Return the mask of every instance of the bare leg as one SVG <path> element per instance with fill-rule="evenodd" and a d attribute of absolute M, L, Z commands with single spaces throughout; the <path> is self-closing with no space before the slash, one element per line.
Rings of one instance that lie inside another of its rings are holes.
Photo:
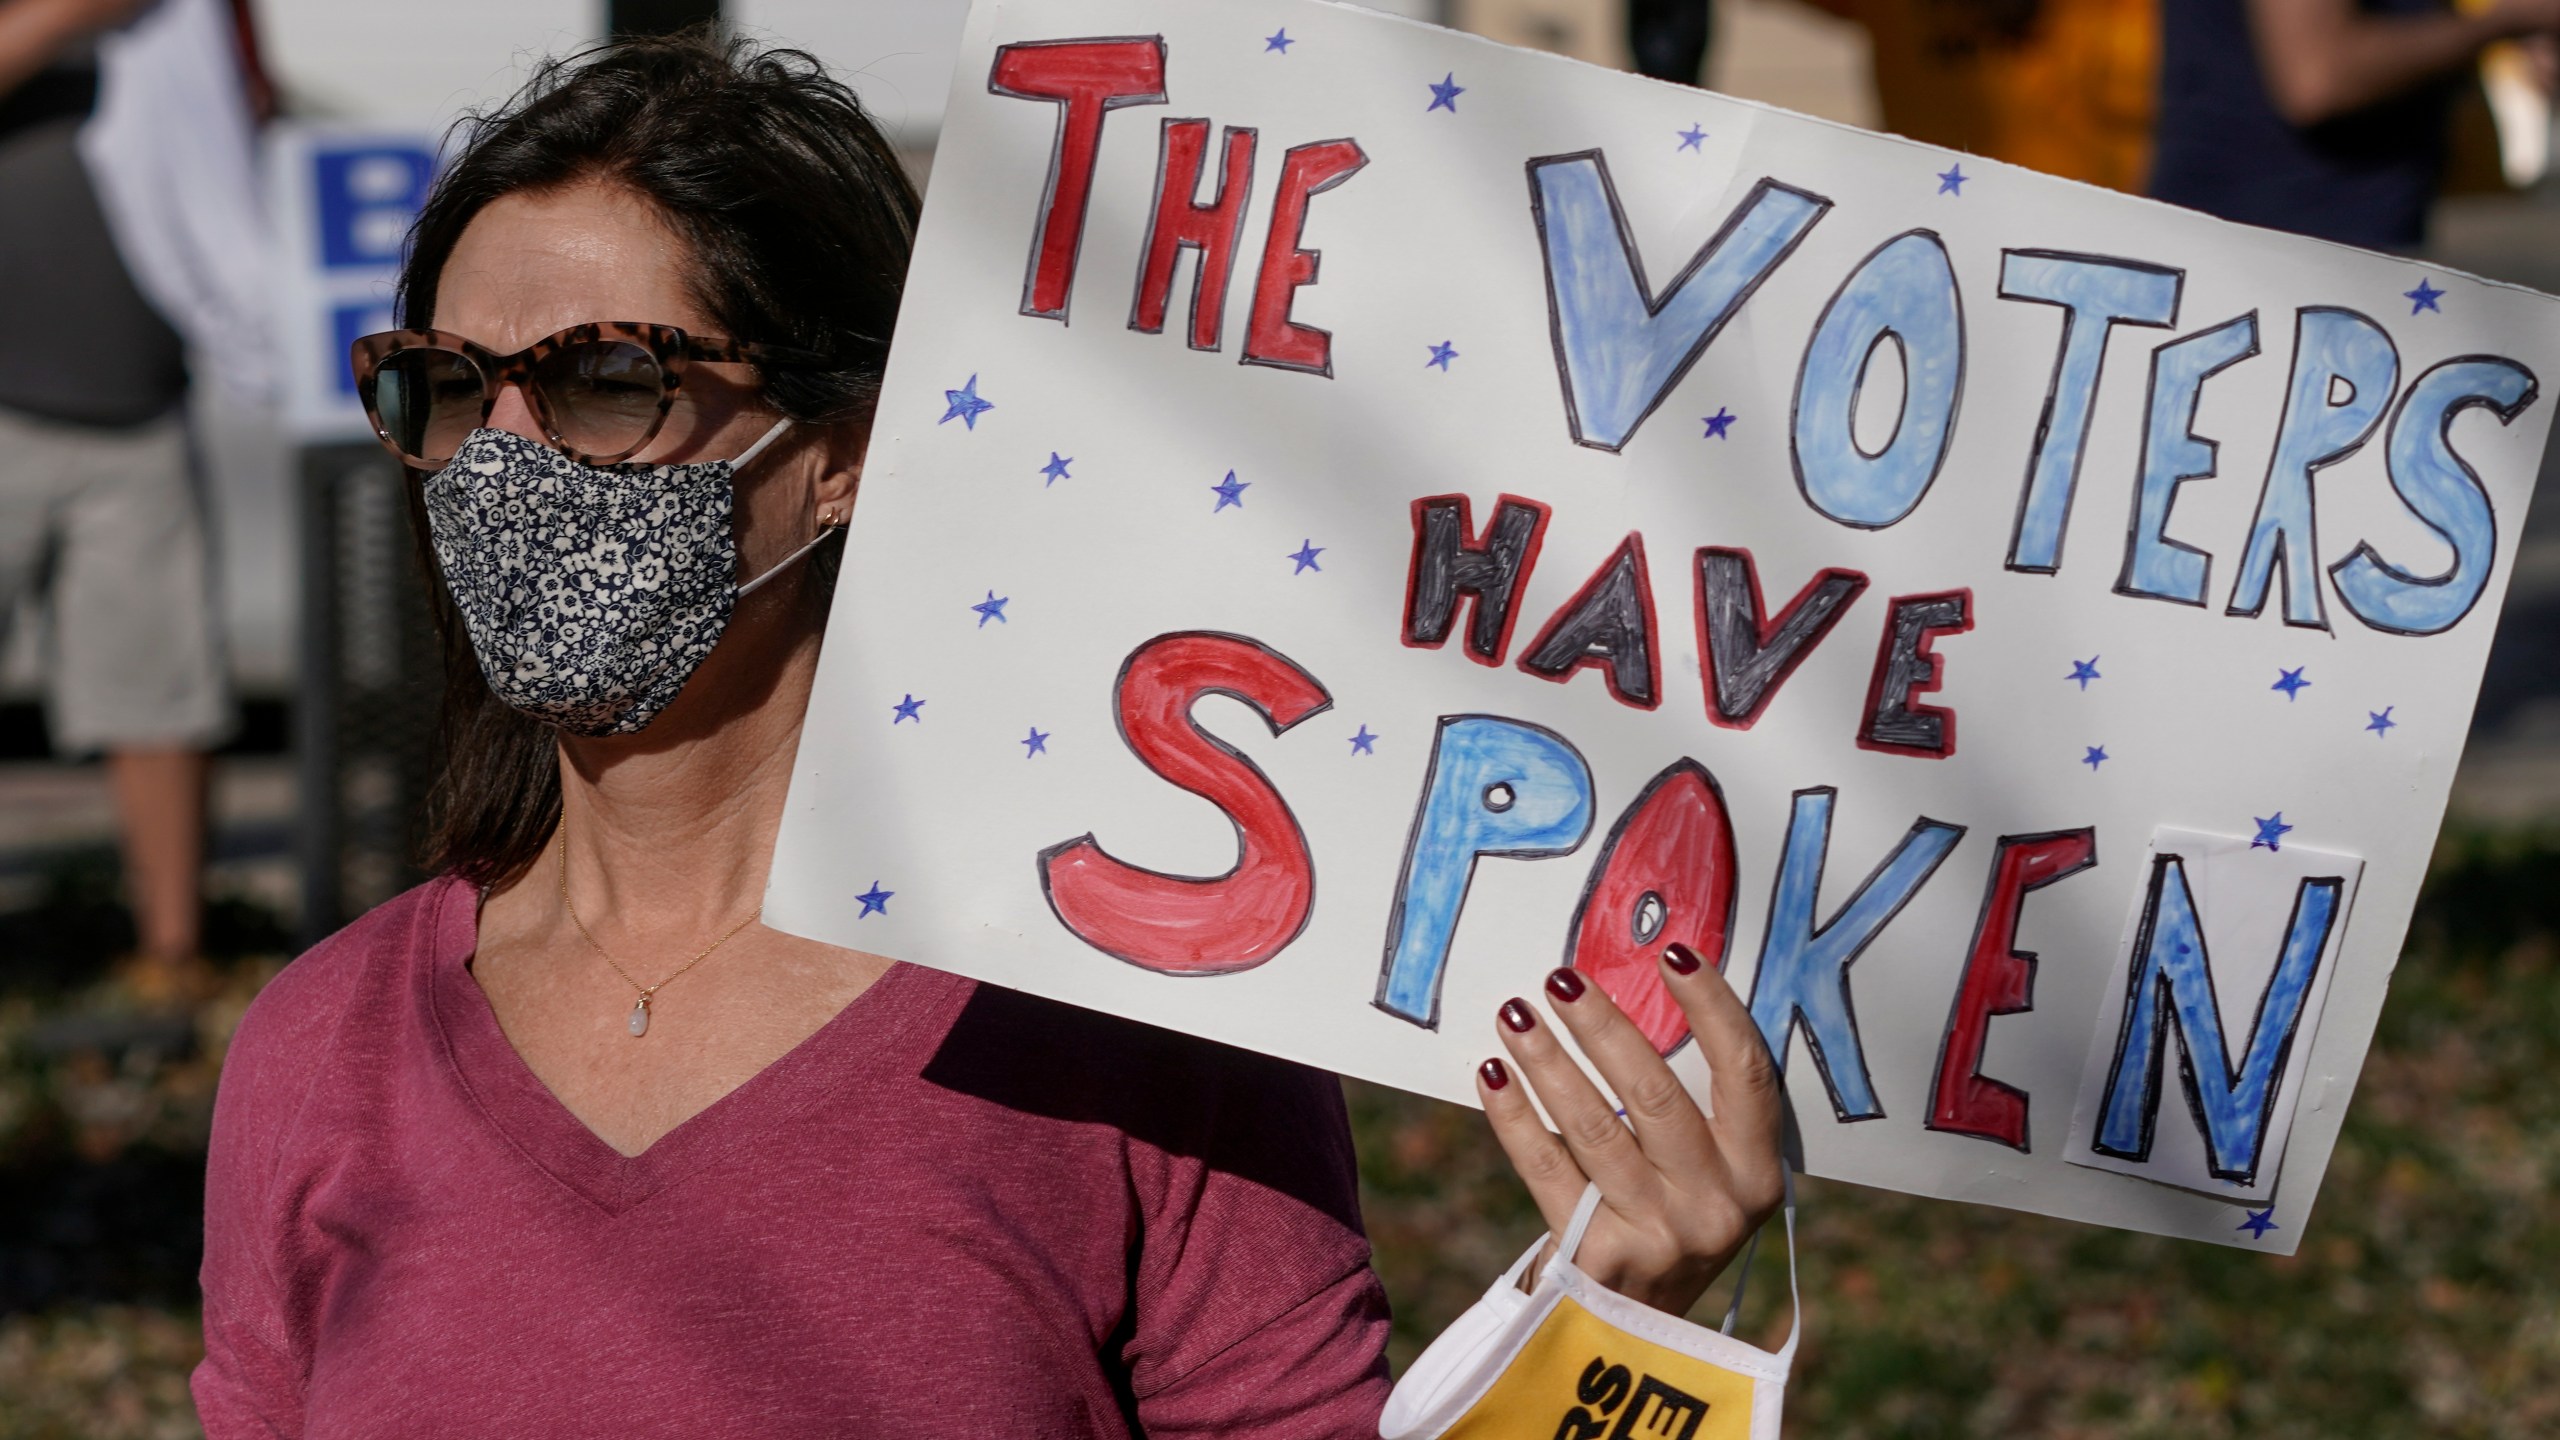
<path fill-rule="evenodd" d="M 138 749 L 113 752 L 108 761 L 121 828 L 128 893 L 135 917 L 140 949 L 148 960 L 173 970 L 195 962 L 201 945 L 202 875 L 206 846 L 209 757 L 202 750 Z"/>

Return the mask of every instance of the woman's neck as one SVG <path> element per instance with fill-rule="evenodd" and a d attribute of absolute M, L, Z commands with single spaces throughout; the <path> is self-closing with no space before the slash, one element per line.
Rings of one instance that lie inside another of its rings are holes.
<path fill-rule="evenodd" d="M 675 702 L 642 735 L 593 739 L 564 736 L 561 743 L 562 825 L 570 882 L 578 899 L 594 898 L 590 927 L 610 946 L 609 930 L 641 950 L 686 948 L 725 931 L 760 903 L 816 665 L 817 626 L 791 622 L 808 607 L 783 603 L 755 606 L 754 624 L 744 612 Z M 547 856 L 541 883 L 557 883 L 559 856 Z"/>

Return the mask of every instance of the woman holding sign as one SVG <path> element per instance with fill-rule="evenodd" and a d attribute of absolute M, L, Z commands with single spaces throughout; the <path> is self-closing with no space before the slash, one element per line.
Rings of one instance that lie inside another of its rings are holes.
<path fill-rule="evenodd" d="M 913 231 L 917 196 L 852 95 L 804 57 L 691 39 L 627 42 L 547 70 L 518 101 L 478 124 L 421 215 L 401 293 L 406 328 L 357 343 L 358 379 L 382 437 L 412 468 L 449 645 L 448 744 L 430 854 L 441 877 L 379 908 L 289 967 L 256 1002 L 229 1051 L 210 1164 L 199 1407 L 209 1435 L 1374 1434 L 1386 1395 L 1384 1302 L 1359 1227 L 1351 1145 L 1335 1081 L 1292 1065 L 771 931 L 755 923 L 870 424 Z M 1623 1124 L 1528 1004 L 1506 1005 L 1482 1094 L 1498 1134 L 1557 1231 L 1593 1183 L 1603 1197 L 1576 1258 L 1593 1280 L 1667 1311 L 1684 1311 L 1779 1203 L 1778 1104 L 1760 1036 L 1723 980 L 1683 952 L 1662 963 L 1717 1075 L 1711 1122 L 1604 994 L 1561 975 L 1547 1005 L 1628 1103 Z M 1551 1135 L 1526 1099 L 1533 1087 L 1563 1128 Z"/>

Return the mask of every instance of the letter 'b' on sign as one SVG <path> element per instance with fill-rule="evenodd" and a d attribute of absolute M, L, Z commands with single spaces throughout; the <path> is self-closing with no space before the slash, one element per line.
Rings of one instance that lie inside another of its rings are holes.
<path fill-rule="evenodd" d="M 1541 727 L 1495 716 L 1443 716 L 1391 912 L 1384 967 L 1375 1005 L 1431 1030 L 1438 1027 L 1441 982 L 1451 942 L 1478 857 L 1539 858 L 1571 852 L 1586 838 L 1593 820 L 1592 780 L 1587 764 L 1569 741 Z"/>
<path fill-rule="evenodd" d="M 1313 906 L 1313 867 L 1304 832 L 1268 778 L 1249 758 L 1197 727 L 1189 712 L 1204 695 L 1225 695 L 1255 708 L 1277 736 L 1331 705 L 1331 697 L 1314 678 L 1280 654 L 1242 637 L 1204 632 L 1162 635 L 1138 648 L 1123 665 L 1117 688 L 1120 728 L 1132 751 L 1157 775 L 1220 806 L 1236 827 L 1240 857 L 1224 875 L 1198 878 L 1165 874 L 1129 865 L 1105 854 L 1090 834 L 1044 850 L 1039 857 L 1041 881 L 1054 914 L 1079 939 L 1129 963 L 1170 974 L 1220 974 L 1252 968 L 1279 953 L 1303 930 Z"/>

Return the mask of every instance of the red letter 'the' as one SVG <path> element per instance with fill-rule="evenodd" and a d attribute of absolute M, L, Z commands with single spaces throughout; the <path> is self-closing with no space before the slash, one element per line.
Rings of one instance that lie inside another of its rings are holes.
<path fill-rule="evenodd" d="M 1236 827 L 1240 858 L 1225 875 L 1199 878 L 1166 874 L 1129 865 L 1104 853 L 1090 834 L 1052 847 L 1040 855 L 1041 880 L 1054 913 L 1078 938 L 1124 961 L 1167 974 L 1220 974 L 1249 969 L 1271 958 L 1297 937 L 1312 911 L 1313 864 L 1302 829 L 1268 778 L 1250 759 L 1199 728 L 1189 713 L 1199 698 L 1222 693 L 1255 708 L 1276 736 L 1331 705 L 1331 697 L 1314 678 L 1285 657 L 1243 637 L 1207 632 L 1162 635 L 1135 650 L 1123 667 L 1117 691 L 1120 729 L 1134 754 L 1159 776 L 1218 805 Z"/>
<path fill-rule="evenodd" d="M 1342 139 L 1295 146 L 1285 154 L 1254 297 L 1242 361 L 1331 376 L 1329 331 L 1292 322 L 1290 314 L 1296 290 L 1316 281 L 1320 252 L 1299 248 L 1310 198 L 1340 184 L 1368 163 L 1357 141 Z"/>
<path fill-rule="evenodd" d="M 1103 124 L 1109 110 L 1131 105 L 1165 103 L 1165 46 L 1160 36 L 1130 39 L 1035 42 L 1008 45 L 999 49 L 988 86 L 993 94 L 1057 103 L 1061 112 L 1021 305 L 1021 314 L 1065 321 Z"/>

